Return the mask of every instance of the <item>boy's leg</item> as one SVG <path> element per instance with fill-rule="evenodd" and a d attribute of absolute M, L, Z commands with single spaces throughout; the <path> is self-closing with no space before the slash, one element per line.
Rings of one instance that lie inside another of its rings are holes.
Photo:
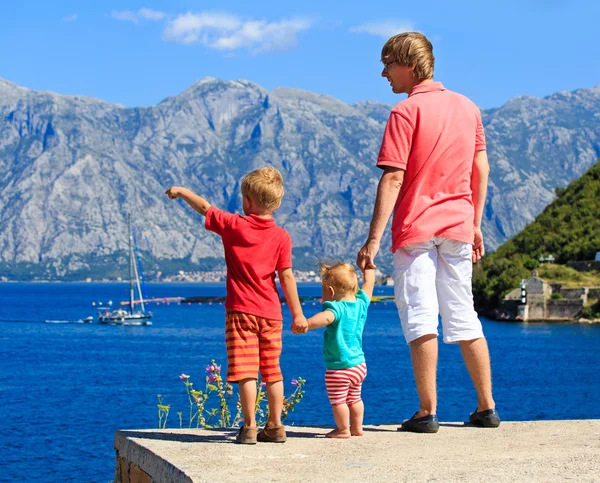
<path fill-rule="evenodd" d="M 325 377 L 325 382 L 329 400 L 332 406 L 332 411 L 337 428 L 325 435 L 329 438 L 347 438 L 351 437 L 349 425 L 350 413 L 347 403 L 349 388 L 352 383 L 348 374 L 343 368 L 339 370 L 326 370 Z"/>
<path fill-rule="evenodd" d="M 282 322 L 263 318 L 259 318 L 259 348 L 260 370 L 262 381 L 266 383 L 266 389 L 269 407 L 269 419 L 266 425 L 272 427 L 281 425 L 281 415 L 283 407 L 284 395 L 283 379 L 280 367 L 280 357 L 282 349 Z"/>
<path fill-rule="evenodd" d="M 244 418 L 244 426 L 238 436 L 238 442 L 248 443 L 250 439 L 256 444 L 256 420 L 255 416 L 256 394 L 256 385 L 259 362 L 258 338 L 255 317 L 251 315 L 233 311 L 226 311 L 226 343 L 228 358 L 227 382 L 239 384 L 240 401 Z"/>
<path fill-rule="evenodd" d="M 350 430 L 352 436 L 362 436 L 363 434 L 364 405 L 362 399 L 349 407 L 350 413 Z"/>
<path fill-rule="evenodd" d="M 269 409 L 269 418 L 264 427 L 259 433 L 257 437 L 258 441 L 278 443 L 284 443 L 286 440 L 286 432 L 281 420 L 281 415 L 283 407 L 284 395 L 282 376 L 279 363 L 282 347 L 282 321 L 259 318 L 259 344 L 260 370 L 262 381 L 266 383 L 266 387 Z"/>
<path fill-rule="evenodd" d="M 245 379 L 240 381 L 239 382 L 239 387 L 240 399 L 244 420 L 244 426 L 252 428 L 256 428 L 256 419 L 255 415 L 256 409 L 257 385 L 257 379 Z"/>
<path fill-rule="evenodd" d="M 352 436 L 363 436 L 364 405 L 361 394 L 362 390 L 362 384 L 367 374 L 367 367 L 365 362 L 354 367 L 346 370 L 350 373 L 352 384 L 348 391 L 346 402 L 349 408 L 350 414 L 350 431 Z"/>
<path fill-rule="evenodd" d="M 336 429 L 326 434 L 325 437 L 330 438 L 341 438 L 343 439 L 350 438 L 351 435 L 349 425 L 350 411 L 348 406 L 344 401 L 344 403 L 332 406 L 333 415 L 336 425 Z"/>
<path fill-rule="evenodd" d="M 278 381 L 276 382 L 272 382 L 266 383 L 266 387 L 269 409 L 269 417 L 267 423 L 268 426 L 279 426 L 282 424 L 281 417 L 283 407 L 284 393 L 284 386 L 283 381 Z"/>

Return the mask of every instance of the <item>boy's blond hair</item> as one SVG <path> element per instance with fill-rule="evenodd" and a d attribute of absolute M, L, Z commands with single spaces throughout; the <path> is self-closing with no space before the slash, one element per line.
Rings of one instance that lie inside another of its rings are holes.
<path fill-rule="evenodd" d="M 267 166 L 248 173 L 242 180 L 241 191 L 243 196 L 247 196 L 257 203 L 264 209 L 271 212 L 275 211 L 280 207 L 282 198 L 284 194 L 283 179 L 281 173 L 275 168 L 271 166 Z"/>
<path fill-rule="evenodd" d="M 340 262 L 330 265 L 320 262 L 319 263 L 319 270 L 322 282 L 322 284 L 332 286 L 338 295 L 343 296 L 351 294 L 357 295 L 358 290 L 358 281 L 355 269 L 351 264 Z"/>
<path fill-rule="evenodd" d="M 426 36 L 418 32 L 407 32 L 393 36 L 387 41 L 382 50 L 381 59 L 383 63 L 396 62 L 401 65 L 410 67 L 414 67 L 414 75 L 417 80 L 421 81 L 433 78 L 434 64 L 433 46 Z"/>

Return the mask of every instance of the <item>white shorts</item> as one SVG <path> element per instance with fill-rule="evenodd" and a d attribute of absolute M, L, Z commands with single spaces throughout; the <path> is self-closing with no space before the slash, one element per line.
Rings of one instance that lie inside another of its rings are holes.
<path fill-rule="evenodd" d="M 442 316 L 443 338 L 445 343 L 455 343 L 484 337 L 481 324 L 473 306 L 472 283 L 472 245 L 454 240 L 434 236 L 432 240 L 405 246 L 394 252 L 394 270 L 393 275 L 395 291 L 395 299 L 399 314 L 404 335 L 408 344 L 425 335 L 438 335 L 438 314 Z"/>

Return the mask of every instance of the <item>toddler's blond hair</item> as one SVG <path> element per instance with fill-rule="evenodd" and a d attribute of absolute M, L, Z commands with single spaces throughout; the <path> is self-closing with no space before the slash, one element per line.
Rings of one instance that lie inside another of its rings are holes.
<path fill-rule="evenodd" d="M 355 269 L 351 264 L 340 262 L 330 265 L 320 262 L 319 263 L 319 270 L 322 282 L 322 284 L 332 286 L 336 292 L 336 294 L 342 297 L 351 294 L 355 295 L 358 291 L 358 281 Z"/>
<path fill-rule="evenodd" d="M 421 81 L 433 78 L 434 64 L 433 46 L 426 36 L 418 32 L 406 32 L 391 37 L 382 48 L 381 59 L 383 63 L 396 62 L 403 66 L 414 67 L 414 75 L 417 80 Z"/>
<path fill-rule="evenodd" d="M 280 207 L 282 198 L 284 194 L 283 178 L 280 172 L 275 168 L 271 166 L 267 166 L 248 173 L 242 180 L 241 189 L 242 195 L 250 197 L 264 209 L 271 212 L 275 211 Z"/>

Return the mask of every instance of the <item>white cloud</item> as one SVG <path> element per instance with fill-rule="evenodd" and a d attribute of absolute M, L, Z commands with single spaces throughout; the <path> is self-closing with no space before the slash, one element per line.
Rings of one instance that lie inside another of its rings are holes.
<path fill-rule="evenodd" d="M 357 33 L 366 33 L 374 36 L 378 36 L 387 39 L 400 33 L 412 31 L 414 30 L 413 24 L 409 21 L 386 21 L 382 22 L 367 23 L 351 28 L 350 31 Z"/>
<path fill-rule="evenodd" d="M 146 8 L 142 8 L 136 12 L 128 10 L 124 11 L 112 11 L 111 14 L 112 18 L 123 21 L 129 21 L 138 24 L 141 20 L 160 21 L 166 18 L 167 14 L 163 12 L 151 9 Z"/>
<path fill-rule="evenodd" d="M 112 11 L 111 14 L 112 18 L 123 21 L 130 21 L 137 24 L 139 21 L 138 17 L 136 13 L 132 11 Z"/>
<path fill-rule="evenodd" d="M 294 19 L 269 22 L 262 20 L 243 21 L 238 17 L 230 14 L 210 13 L 185 13 L 169 21 L 163 34 L 163 38 L 167 41 L 185 44 L 194 44 L 199 43 L 212 48 L 223 51 L 231 51 L 239 49 L 247 49 L 254 53 L 286 50 L 296 45 L 298 33 L 311 27 L 312 22 L 305 19 Z"/>
<path fill-rule="evenodd" d="M 74 13 L 70 15 L 63 18 L 63 21 L 66 22 L 73 22 L 77 20 L 78 16 L 78 14 Z"/>
<path fill-rule="evenodd" d="M 138 11 L 138 15 L 146 20 L 157 21 L 163 20 L 166 16 L 164 12 L 146 8 L 143 8 Z"/>

